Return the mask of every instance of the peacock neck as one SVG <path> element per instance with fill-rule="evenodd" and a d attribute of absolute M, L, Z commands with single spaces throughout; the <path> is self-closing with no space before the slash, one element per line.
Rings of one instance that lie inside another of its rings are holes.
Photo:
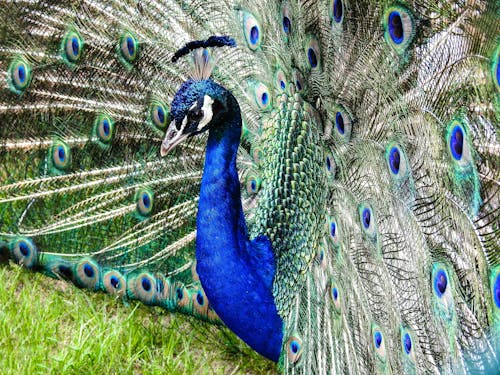
<path fill-rule="evenodd" d="M 225 237 L 237 246 L 232 250 L 241 251 L 244 247 L 244 240 L 247 235 L 246 225 L 241 203 L 240 186 L 236 165 L 236 159 L 241 133 L 241 117 L 238 104 L 233 100 L 232 109 L 225 118 L 225 122 L 210 130 L 207 145 L 205 163 L 201 186 L 198 219 L 198 239 L 201 231 L 203 241 L 207 243 L 214 239 L 213 235 L 220 238 L 220 233 L 214 233 L 211 221 L 225 222 L 224 218 L 230 218 L 231 226 L 226 228 Z M 205 233 L 209 238 L 204 238 Z"/>
<path fill-rule="evenodd" d="M 249 242 L 241 200 L 239 180 L 236 165 L 236 158 L 241 132 L 241 117 L 239 107 L 235 99 L 231 98 L 229 111 L 224 123 L 210 130 L 206 152 L 205 165 L 202 179 L 197 219 L 197 232 L 196 247 L 197 271 L 210 304 L 228 327 L 259 353 L 275 361 L 279 359 L 282 336 L 282 321 L 277 312 L 272 293 L 272 282 L 275 272 L 275 261 L 269 241 L 263 238 Z"/>

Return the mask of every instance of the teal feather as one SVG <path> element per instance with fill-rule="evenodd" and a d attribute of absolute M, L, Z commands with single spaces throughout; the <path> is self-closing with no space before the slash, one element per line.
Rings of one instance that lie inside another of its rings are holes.
<path fill-rule="evenodd" d="M 195 136 L 160 159 L 161 142 L 175 126 L 172 102 L 179 86 L 189 78 L 214 80 L 234 95 L 242 112 L 242 133 L 237 159 L 243 210 L 257 252 L 264 254 L 269 239 L 277 266 L 275 275 L 265 274 L 284 328 L 278 369 L 291 373 L 460 373 L 498 368 L 500 359 L 500 145 L 498 140 L 500 117 L 500 10 L 497 2 L 419 1 L 279 1 L 115 0 L 0 2 L 0 218 L 0 260 L 9 259 L 52 277 L 66 279 L 83 288 L 113 294 L 213 322 L 221 323 L 196 273 L 195 248 L 198 197 L 204 165 L 205 135 Z M 189 41 L 204 40 L 213 35 L 229 35 L 237 41 L 237 48 L 210 48 L 171 64 L 172 56 Z M 267 256 L 256 258 L 268 265 L 274 260 Z"/>

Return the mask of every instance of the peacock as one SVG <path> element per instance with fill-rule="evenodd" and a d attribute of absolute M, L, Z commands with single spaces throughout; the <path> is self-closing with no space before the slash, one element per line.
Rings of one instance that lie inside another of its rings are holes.
<path fill-rule="evenodd" d="M 0 255 L 33 270 L 72 282 L 79 287 L 104 292 L 227 326 L 255 351 L 277 363 L 279 370 L 291 374 L 454 373 L 496 373 L 500 367 L 500 10 L 499 1 L 417 0 L 353 1 L 349 0 L 0 0 Z"/>

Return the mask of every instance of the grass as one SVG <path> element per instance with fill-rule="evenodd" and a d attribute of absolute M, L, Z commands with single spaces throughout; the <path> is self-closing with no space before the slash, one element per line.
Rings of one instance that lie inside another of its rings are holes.
<path fill-rule="evenodd" d="M 226 329 L 221 329 L 179 314 L 171 314 L 158 308 L 152 308 L 134 302 L 128 305 L 108 295 L 81 290 L 66 282 L 51 279 L 40 274 L 30 272 L 18 266 L 0 264 L 0 366 L 2 374 L 182 374 L 271 374 L 276 372 L 276 366 L 255 353 Z"/>

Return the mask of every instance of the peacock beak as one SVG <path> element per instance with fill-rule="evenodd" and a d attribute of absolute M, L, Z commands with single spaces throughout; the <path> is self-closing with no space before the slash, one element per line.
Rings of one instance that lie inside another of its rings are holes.
<path fill-rule="evenodd" d="M 177 129 L 176 124 L 175 126 L 175 119 L 169 126 L 165 137 L 162 142 L 160 151 L 161 157 L 165 157 L 170 151 L 187 138 L 188 138 L 189 134 L 183 134 L 182 130 Z"/>

